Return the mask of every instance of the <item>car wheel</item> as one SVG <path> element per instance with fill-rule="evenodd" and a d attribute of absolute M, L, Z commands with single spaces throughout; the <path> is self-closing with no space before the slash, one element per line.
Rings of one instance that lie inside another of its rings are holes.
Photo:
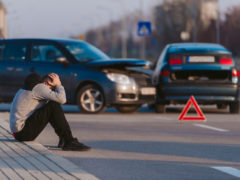
<path fill-rule="evenodd" d="M 119 112 L 124 113 L 132 113 L 137 111 L 141 106 L 142 105 L 118 105 L 116 108 Z"/>
<path fill-rule="evenodd" d="M 217 104 L 217 108 L 220 109 L 226 109 L 227 108 L 227 104 Z"/>
<path fill-rule="evenodd" d="M 236 114 L 240 113 L 240 102 L 233 102 L 235 103 L 230 103 L 230 113 L 235 114 Z"/>
<path fill-rule="evenodd" d="M 151 110 L 154 110 L 155 108 L 155 104 L 148 104 L 148 108 Z"/>
<path fill-rule="evenodd" d="M 104 111 L 105 107 L 105 101 L 103 93 L 101 90 L 101 89 L 94 85 L 87 85 L 80 89 L 77 96 L 77 101 L 79 108 L 81 111 L 81 112 L 93 114 L 99 113 Z"/>
<path fill-rule="evenodd" d="M 165 113 L 166 111 L 166 106 L 163 104 L 155 104 L 155 112 L 158 113 Z"/>

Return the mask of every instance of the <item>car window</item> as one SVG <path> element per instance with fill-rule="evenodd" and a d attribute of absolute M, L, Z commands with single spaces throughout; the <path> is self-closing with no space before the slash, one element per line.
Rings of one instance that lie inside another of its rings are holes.
<path fill-rule="evenodd" d="M 156 65 L 156 68 L 159 69 L 163 62 L 166 55 L 166 52 L 168 48 L 168 46 L 166 46 L 162 51 Z"/>
<path fill-rule="evenodd" d="M 56 47 L 54 45 L 48 44 L 36 44 L 38 45 L 33 45 L 32 51 L 31 53 L 32 61 L 36 61 L 49 62 L 54 62 L 57 58 L 61 57 L 65 57 L 64 56 L 60 50 Z"/>
<path fill-rule="evenodd" d="M 109 57 L 101 51 L 95 47 L 89 44 L 77 43 L 78 42 L 74 43 L 63 43 L 63 44 L 68 51 L 75 57 L 77 61 L 82 62 L 94 60 L 105 59 L 105 60 L 109 59 Z"/>
<path fill-rule="evenodd" d="M 27 48 L 27 44 L 13 43 L 9 43 L 5 44 L 1 44 L 0 47 L 0 60 L 4 60 L 17 61 L 22 61 L 26 60 L 26 54 Z"/>

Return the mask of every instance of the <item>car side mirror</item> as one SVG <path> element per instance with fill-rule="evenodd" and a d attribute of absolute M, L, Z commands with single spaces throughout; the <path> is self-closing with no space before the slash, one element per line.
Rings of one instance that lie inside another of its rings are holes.
<path fill-rule="evenodd" d="M 70 62 L 66 59 L 68 58 L 62 57 L 58 57 L 55 61 L 56 63 L 67 64 Z"/>

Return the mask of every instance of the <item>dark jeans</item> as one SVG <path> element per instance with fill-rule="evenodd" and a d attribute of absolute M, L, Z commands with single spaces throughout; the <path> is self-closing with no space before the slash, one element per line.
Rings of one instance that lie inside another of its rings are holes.
<path fill-rule="evenodd" d="M 26 120 L 24 128 L 19 132 L 17 132 L 15 138 L 20 141 L 31 141 L 33 140 L 39 135 L 49 122 L 54 129 L 59 138 L 63 138 L 67 141 L 72 139 L 73 137 L 71 132 L 70 127 L 65 117 L 64 113 L 60 104 L 56 102 L 52 101 L 50 101 L 43 107 L 39 109 L 35 112 Z"/>

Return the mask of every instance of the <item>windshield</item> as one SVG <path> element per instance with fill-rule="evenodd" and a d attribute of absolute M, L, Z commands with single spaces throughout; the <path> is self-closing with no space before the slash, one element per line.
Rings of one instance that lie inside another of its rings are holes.
<path fill-rule="evenodd" d="M 110 59 L 107 55 L 100 50 L 93 46 L 89 44 L 81 42 L 72 42 L 70 43 L 63 43 L 64 47 L 66 47 L 69 52 L 75 57 L 77 61 L 82 62 L 90 61 L 93 60 L 106 59 Z"/>

